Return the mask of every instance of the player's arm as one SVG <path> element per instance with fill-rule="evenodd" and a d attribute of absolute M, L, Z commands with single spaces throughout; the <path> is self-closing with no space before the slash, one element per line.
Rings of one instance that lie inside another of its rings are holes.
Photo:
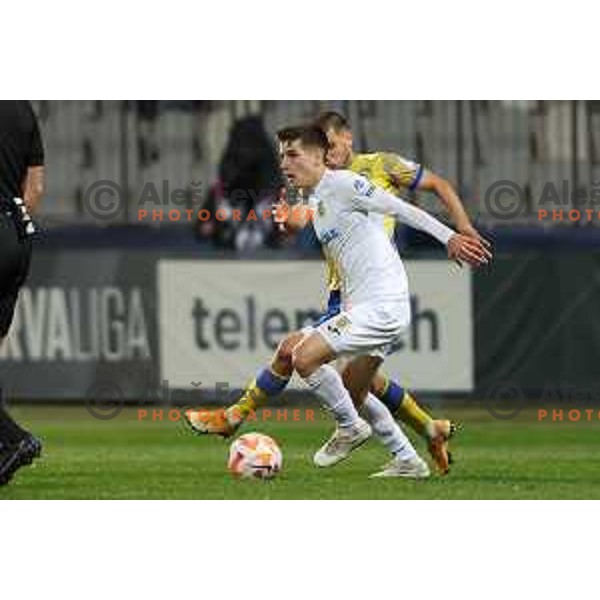
<path fill-rule="evenodd" d="M 32 214 L 36 212 L 44 193 L 45 187 L 45 166 L 33 166 L 28 168 L 23 187 L 23 199 L 28 210 Z"/>
<path fill-rule="evenodd" d="M 392 154 L 385 154 L 385 168 L 388 175 L 397 188 L 410 190 L 425 191 L 433 193 L 444 206 L 456 228 L 459 233 L 481 239 L 488 245 L 487 241 L 483 239 L 473 226 L 461 200 L 451 184 L 444 178 L 431 171 L 425 169 L 420 165 L 407 160 L 398 155 Z"/>
<path fill-rule="evenodd" d="M 36 117 L 32 110 L 32 116 L 34 125 L 30 144 L 28 160 L 28 168 L 24 179 L 22 183 L 22 191 L 23 199 L 27 208 L 30 213 L 35 213 L 43 196 L 45 189 L 44 149 Z"/>
<path fill-rule="evenodd" d="M 364 178 L 355 178 L 353 201 L 356 208 L 369 212 L 376 212 L 393 215 L 397 221 L 407 224 L 413 228 L 426 232 L 447 247 L 449 257 L 455 260 L 464 261 L 474 266 L 487 263 L 491 258 L 491 253 L 480 239 L 457 233 L 434 217 L 423 210 L 381 189 L 374 186 Z"/>
<path fill-rule="evenodd" d="M 425 169 L 416 187 L 417 190 L 431 192 L 437 196 L 446 209 L 456 228 L 460 233 L 474 237 L 481 237 L 477 231 L 473 226 L 461 200 L 451 184 L 445 178 Z"/>

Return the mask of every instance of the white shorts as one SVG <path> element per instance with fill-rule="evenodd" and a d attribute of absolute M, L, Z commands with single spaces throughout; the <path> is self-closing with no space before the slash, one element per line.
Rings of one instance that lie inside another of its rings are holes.
<path fill-rule="evenodd" d="M 408 300 L 378 304 L 364 304 L 353 307 L 328 320 L 315 328 L 338 355 L 366 355 L 384 357 L 399 347 L 403 335 L 410 323 L 410 304 Z"/>

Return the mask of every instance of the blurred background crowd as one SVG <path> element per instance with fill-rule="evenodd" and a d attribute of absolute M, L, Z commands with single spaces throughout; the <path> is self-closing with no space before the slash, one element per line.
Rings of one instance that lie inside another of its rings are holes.
<path fill-rule="evenodd" d="M 356 152 L 391 150 L 436 171 L 455 185 L 475 223 L 482 228 L 513 236 L 538 236 L 550 229 L 563 235 L 574 228 L 597 227 L 600 221 L 540 220 L 537 213 L 540 198 L 551 181 L 565 210 L 573 206 L 572 198 L 579 188 L 590 191 L 600 174 L 600 101 L 167 101 L 147 100 L 139 101 L 34 101 L 34 107 L 39 117 L 46 146 L 48 181 L 46 195 L 38 219 L 54 241 L 100 235 L 107 240 L 118 238 L 119 232 L 128 231 L 124 239 L 144 240 L 161 231 L 163 241 L 173 238 L 173 243 L 194 243 L 200 248 L 228 248 L 240 251 L 293 245 L 302 249 L 316 249 L 316 241 L 310 231 L 286 242 L 276 235 L 270 221 L 217 221 L 214 217 L 215 208 L 242 210 L 242 217 L 252 208 L 261 210 L 271 204 L 282 184 L 272 135 L 280 126 L 310 120 L 322 110 L 335 109 L 347 115 L 353 126 Z M 99 220 L 87 209 L 86 193 L 96 181 L 114 181 L 122 190 L 124 209 L 113 218 Z M 494 210 L 484 198 L 493 183 L 506 180 L 516 183 L 522 192 L 517 210 Z M 208 208 L 212 216 L 206 221 L 166 218 L 169 210 Z M 138 208 L 164 209 L 165 219 L 139 219 Z M 434 197 L 420 197 L 420 205 L 437 214 L 441 209 Z M 232 190 L 252 190 L 241 201 Z M 184 190 L 179 200 L 173 201 L 172 190 Z M 148 184 L 157 192 L 149 201 Z"/>

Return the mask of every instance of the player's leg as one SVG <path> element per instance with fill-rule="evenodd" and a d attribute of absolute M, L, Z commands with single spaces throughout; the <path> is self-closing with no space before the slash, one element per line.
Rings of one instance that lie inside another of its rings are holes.
<path fill-rule="evenodd" d="M 0 386 L 0 453 L 3 447 L 20 440 L 27 434 L 11 417 L 5 408 L 2 389 Z M 6 323 L 6 305 L 7 307 L 6 296 L 0 300 L 0 322 Z M 0 339 L 0 347 L 4 340 L 4 335 Z M 6 333 L 6 327 L 3 332 Z"/>
<path fill-rule="evenodd" d="M 445 474 L 449 471 L 450 455 L 448 448 L 448 441 L 456 431 L 456 425 L 449 420 L 443 419 L 435 419 L 420 406 L 412 395 L 399 384 L 380 371 L 374 377 L 370 391 L 385 404 L 395 418 L 400 419 L 426 440 L 428 449 L 440 472 Z"/>
<path fill-rule="evenodd" d="M 31 251 L 31 242 L 26 239 L 22 240 L 18 238 L 14 230 L 15 226 L 11 218 L 4 211 L 0 213 L 0 346 L 8 333 L 13 317 L 19 290 L 25 279 L 28 271 Z M 30 464 L 41 452 L 42 447 L 40 441 L 31 434 L 22 428 L 11 418 L 3 404 L 2 391 L 0 386 L 0 485 L 6 484 L 20 467 Z"/>
<path fill-rule="evenodd" d="M 247 385 L 239 399 L 228 410 L 233 416 L 237 414 L 237 418 L 243 420 L 259 406 L 265 404 L 268 399 L 281 393 L 287 385 L 293 373 L 292 356 L 294 347 L 307 335 L 302 331 L 289 334 L 280 343 L 269 365 L 259 371 L 256 377 Z"/>
<path fill-rule="evenodd" d="M 0 484 L 5 483 L 8 479 L 2 481 L 9 467 L 5 464 L 8 460 L 8 456 L 2 457 L 11 447 L 18 443 L 27 436 L 27 432 L 18 425 L 11 417 L 5 408 L 2 395 L 2 390 L 0 387 Z M 0 338 L 0 345 L 4 341 Z"/>
<path fill-rule="evenodd" d="M 336 317 L 318 327 L 317 331 L 332 350 L 334 355 L 356 355 L 352 368 L 346 371 L 346 377 L 343 382 L 356 405 L 360 407 L 369 391 L 372 380 L 389 348 L 396 343 L 410 322 L 410 307 L 406 300 L 384 304 L 361 304 L 341 313 Z M 315 463 L 324 462 L 337 453 L 337 431 L 329 442 L 320 449 L 315 456 Z"/>
<path fill-rule="evenodd" d="M 185 415 L 194 432 L 201 434 L 215 434 L 227 437 L 232 436 L 248 417 L 253 412 L 260 406 L 265 404 L 269 398 L 275 397 L 285 389 L 293 373 L 292 354 L 294 347 L 305 337 L 306 333 L 301 331 L 291 333 L 285 337 L 279 345 L 269 365 L 261 369 L 253 380 L 246 386 L 238 400 L 227 408 L 213 411 L 199 410 L 187 410 Z"/>
<path fill-rule="evenodd" d="M 0 388 L 0 453 L 4 447 L 4 446 L 19 440 L 27 434 L 11 417 L 4 407 L 2 390 Z"/>
<path fill-rule="evenodd" d="M 428 466 L 418 454 L 409 440 L 384 404 L 373 394 L 369 393 L 361 408 L 362 414 L 372 427 L 374 433 L 390 453 L 392 458 L 380 471 L 372 475 L 372 477 L 402 477 L 420 479 L 427 478 L 430 474 Z"/>
<path fill-rule="evenodd" d="M 232 436 L 253 411 L 284 390 L 293 374 L 292 357 L 292 352 L 295 346 L 310 332 L 310 327 L 300 331 L 289 334 L 280 343 L 270 364 L 259 371 L 257 375 L 244 389 L 239 399 L 232 405 L 224 409 L 210 411 L 206 410 L 186 410 L 185 416 L 193 431 L 200 434 L 216 434 L 226 438 Z M 339 290 L 333 289 L 330 293 L 326 312 L 317 322 L 317 326 L 336 316 L 341 311 L 341 295 Z"/>
<path fill-rule="evenodd" d="M 355 358 L 347 364 L 343 372 L 343 381 L 354 402 L 361 407 L 361 413 L 370 424 L 375 434 L 392 456 L 392 460 L 377 476 L 390 476 L 424 478 L 429 476 L 429 470 L 425 462 L 420 458 L 409 440 L 394 419 L 391 413 L 383 403 L 369 391 L 374 375 L 377 371 L 382 361 L 382 357 L 365 355 Z"/>
<path fill-rule="evenodd" d="M 423 408 L 418 405 L 408 391 L 381 371 L 379 371 L 374 378 L 371 387 L 370 391 L 380 399 L 389 409 L 395 417 L 400 419 L 421 436 L 425 436 L 428 429 L 433 419 Z"/>
<path fill-rule="evenodd" d="M 42 449 L 42 445 L 40 441 L 30 433 L 19 426 L 10 416 L 3 405 L 2 391 L 0 388 L 0 486 L 7 484 L 10 481 L 17 470 L 32 463 L 34 459 L 40 456 Z"/>
<path fill-rule="evenodd" d="M 349 456 L 352 451 L 362 445 L 371 436 L 371 429 L 367 422 L 360 417 L 346 388 L 339 373 L 329 363 L 336 358 L 337 352 L 319 330 L 315 330 L 293 350 L 293 366 L 299 375 L 332 413 L 338 425 L 333 435 L 315 455 L 314 461 L 317 466 L 324 467 L 332 466 Z M 373 375 L 380 363 L 373 363 Z M 366 391 L 370 382 L 366 382 Z"/>

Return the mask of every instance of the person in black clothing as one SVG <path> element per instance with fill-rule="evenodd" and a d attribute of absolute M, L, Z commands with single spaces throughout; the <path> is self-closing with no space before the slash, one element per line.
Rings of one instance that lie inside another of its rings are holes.
<path fill-rule="evenodd" d="M 13 317 L 19 290 L 28 274 L 31 252 L 31 237 L 35 230 L 29 214 L 35 211 L 43 193 L 44 183 L 44 152 L 36 117 L 28 101 L 0 101 L 0 345 L 8 333 Z M 20 427 L 9 415 L 3 405 L 0 387 L 0 486 L 7 483 L 18 469 L 31 463 L 41 452 L 41 442 L 31 434 Z"/>
<path fill-rule="evenodd" d="M 264 220 L 260 216 L 278 200 L 281 187 L 284 183 L 279 167 L 278 157 L 272 141 L 265 129 L 262 118 L 256 114 L 242 118 L 234 123 L 229 134 L 229 138 L 220 161 L 218 183 L 210 189 L 206 203 L 201 207 L 209 211 L 211 219 L 205 222 L 197 220 L 196 229 L 198 237 L 212 240 L 216 246 L 223 248 L 234 248 L 238 250 L 251 250 L 264 246 L 276 246 L 280 239 L 271 221 Z M 256 221 L 246 219 L 252 208 L 259 217 Z M 219 208 L 228 216 L 223 220 L 216 219 L 216 215 Z M 236 221 L 230 216 L 234 209 L 240 211 L 240 220 Z"/>

